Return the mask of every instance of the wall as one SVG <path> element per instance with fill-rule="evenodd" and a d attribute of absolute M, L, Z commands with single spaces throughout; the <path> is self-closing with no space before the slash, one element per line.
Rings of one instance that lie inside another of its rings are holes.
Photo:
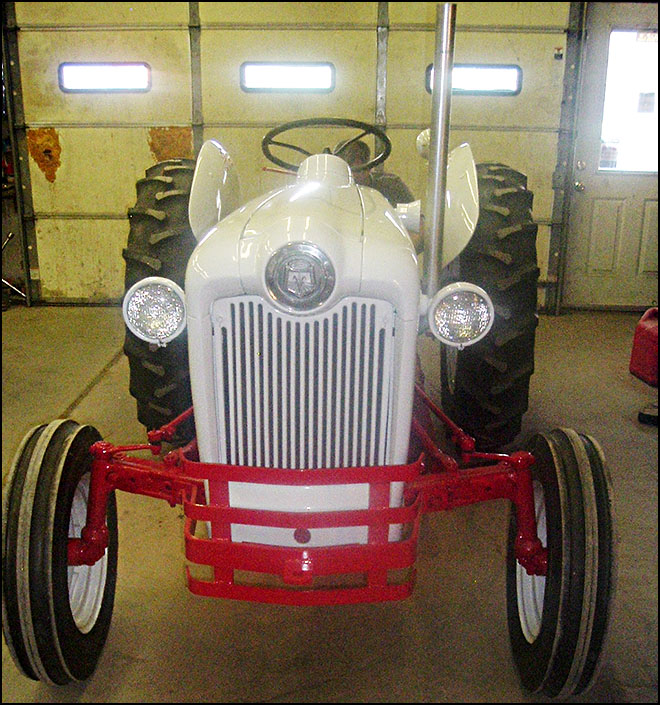
<path fill-rule="evenodd" d="M 262 169 L 269 164 L 261 152 L 260 141 L 266 130 L 285 121 L 316 116 L 334 116 L 374 122 L 376 100 L 378 3 L 199 3 L 199 29 L 190 30 L 190 7 L 197 3 L 100 3 L 16 2 L 23 99 L 30 151 L 30 172 L 42 299 L 46 301 L 117 301 L 123 294 L 123 260 L 121 255 L 128 233 L 127 209 L 135 204 L 135 183 L 149 166 L 166 157 L 193 155 L 193 107 L 196 94 L 201 102 L 203 138 L 219 138 L 235 159 L 245 200 L 277 185 L 284 177 Z M 452 101 L 450 148 L 468 140 L 478 161 L 501 161 L 526 173 L 535 196 L 534 216 L 539 223 L 539 256 L 542 280 L 547 272 L 549 234 L 564 67 L 557 48 L 564 48 L 570 3 L 458 3 L 455 63 L 517 63 L 523 70 L 523 91 L 516 97 L 455 96 Z M 426 189 L 425 165 L 414 149 L 416 135 L 430 123 L 431 99 L 424 86 L 425 68 L 433 61 L 436 2 L 389 2 L 386 119 L 394 149 L 385 169 L 399 174 L 419 198 Z M 333 93 L 307 96 L 245 93 L 239 87 L 239 65 L 245 61 L 332 61 L 337 69 L 337 84 Z M 62 61 L 146 61 L 152 67 L 152 90 L 143 94 L 85 95 L 60 92 L 56 70 Z M 342 135 L 311 133 L 312 146 L 332 146 Z M 199 76 L 195 72 L 194 34 L 199 31 Z"/>

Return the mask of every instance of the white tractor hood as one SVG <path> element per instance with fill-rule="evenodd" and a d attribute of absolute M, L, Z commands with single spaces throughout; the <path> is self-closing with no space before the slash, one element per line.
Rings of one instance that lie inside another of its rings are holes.
<path fill-rule="evenodd" d="M 395 305 L 399 316 L 412 321 L 418 314 L 417 296 L 410 294 L 419 288 L 417 264 L 413 245 L 405 229 L 385 198 L 375 190 L 357 186 L 345 161 L 333 155 L 322 154 L 309 157 L 301 164 L 295 183 L 249 202 L 209 230 L 191 256 L 186 279 L 186 296 L 189 315 L 194 318 L 207 315 L 213 299 L 246 294 L 270 298 L 265 280 L 267 263 L 279 249 L 291 243 L 309 242 L 321 249 L 331 262 L 337 277 L 335 289 L 323 306 L 312 314 L 332 307 L 343 297 L 356 295 L 388 300 Z"/>

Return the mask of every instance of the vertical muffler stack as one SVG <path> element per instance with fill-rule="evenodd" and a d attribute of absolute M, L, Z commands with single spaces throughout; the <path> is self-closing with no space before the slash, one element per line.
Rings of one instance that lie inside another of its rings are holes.
<path fill-rule="evenodd" d="M 435 48 L 432 93 L 432 107 L 429 154 L 429 169 L 426 204 L 423 210 L 424 257 L 425 280 L 424 285 L 424 293 L 430 298 L 438 291 L 442 259 L 442 247 L 446 194 L 446 183 L 448 155 L 451 89 L 456 13 L 456 4 L 446 3 L 436 7 L 436 44 Z"/>

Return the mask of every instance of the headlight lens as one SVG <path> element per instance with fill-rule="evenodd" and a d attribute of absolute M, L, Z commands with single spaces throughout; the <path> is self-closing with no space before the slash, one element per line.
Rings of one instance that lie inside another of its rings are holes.
<path fill-rule="evenodd" d="M 335 286 L 335 272 L 331 261 L 321 249 L 309 242 L 288 243 L 272 255 L 266 267 L 265 280 L 267 288 L 273 299 L 289 310 L 300 311 L 309 311 L 322 305 L 330 296 Z"/>
<path fill-rule="evenodd" d="M 457 282 L 442 288 L 432 299 L 428 309 L 428 320 L 431 331 L 441 342 L 461 349 L 480 340 L 489 332 L 494 320 L 494 309 L 489 296 L 483 289 L 473 284 L 462 282 Z"/>
<path fill-rule="evenodd" d="M 160 277 L 149 277 L 139 281 L 130 288 L 124 297 L 123 306 L 123 316 L 126 324 L 130 331 L 141 339 L 149 343 L 163 346 L 179 335 L 184 329 L 186 324 L 185 299 L 183 290 L 174 282 L 168 279 Z"/>

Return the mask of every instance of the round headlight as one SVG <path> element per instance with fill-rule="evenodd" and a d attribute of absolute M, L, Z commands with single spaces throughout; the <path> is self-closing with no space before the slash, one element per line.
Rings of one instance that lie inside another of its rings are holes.
<path fill-rule="evenodd" d="M 494 320 L 494 308 L 489 296 L 483 289 L 473 284 L 462 282 L 457 282 L 442 288 L 432 299 L 428 309 L 428 321 L 431 331 L 441 342 L 461 349 L 480 340 L 489 332 Z"/>
<path fill-rule="evenodd" d="M 185 300 L 183 290 L 174 281 L 161 277 L 149 277 L 139 281 L 130 288 L 123 299 L 123 316 L 126 324 L 130 331 L 139 338 L 149 343 L 163 346 L 179 335 L 184 330 L 186 323 Z"/>
<path fill-rule="evenodd" d="M 265 269 L 265 281 L 268 290 L 273 299 L 288 309 L 298 311 L 309 311 L 323 304 L 332 293 L 335 283 L 335 273 L 333 265 L 325 253 L 314 244 L 307 242 L 288 243 L 272 255 Z"/>

